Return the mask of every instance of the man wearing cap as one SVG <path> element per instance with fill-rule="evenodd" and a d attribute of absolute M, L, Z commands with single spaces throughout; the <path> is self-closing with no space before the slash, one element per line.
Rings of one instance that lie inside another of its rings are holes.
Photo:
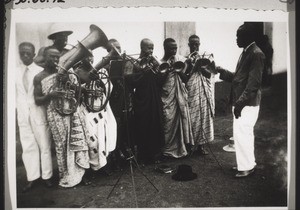
<path fill-rule="evenodd" d="M 28 42 L 24 42 L 19 45 L 19 52 L 22 63 L 21 67 L 18 69 L 16 82 L 17 100 L 17 113 L 20 136 L 20 140 L 22 147 L 22 157 L 26 171 L 28 183 L 23 190 L 24 191 L 31 189 L 40 177 L 44 180 L 47 187 L 51 187 L 52 185 L 51 179 L 53 172 L 52 165 L 50 132 L 46 118 L 46 111 L 45 107 L 37 106 L 34 100 L 34 88 L 33 83 L 34 77 L 43 70 L 33 62 L 33 58 L 35 55 L 35 49 L 34 45 Z"/>
<path fill-rule="evenodd" d="M 67 31 L 61 26 L 56 24 L 52 26 L 50 34 L 47 38 L 53 41 L 53 43 L 52 47 L 56 48 L 60 53 L 60 56 L 64 55 L 67 51 L 68 53 L 68 49 L 65 48 L 67 44 L 68 40 L 68 36 L 72 34 L 74 32 L 67 30 Z M 44 52 L 45 47 L 41 47 L 38 53 L 38 54 L 34 60 L 34 62 L 38 65 L 43 67 L 44 65 L 45 59 L 43 55 L 43 50 Z"/>

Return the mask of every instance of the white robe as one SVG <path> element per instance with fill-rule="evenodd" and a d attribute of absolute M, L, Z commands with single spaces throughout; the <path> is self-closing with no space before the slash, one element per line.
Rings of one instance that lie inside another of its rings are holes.
<path fill-rule="evenodd" d="M 106 108 L 99 112 L 93 113 L 88 111 L 84 104 L 80 105 L 80 109 L 83 115 L 85 115 L 85 122 L 87 130 L 87 142 L 89 147 L 90 165 L 93 170 L 98 170 L 103 167 L 107 164 L 107 158 L 110 152 L 114 150 L 116 146 L 117 136 L 117 124 L 109 103 L 107 103 Z M 105 101 L 105 95 L 102 100 Z M 109 89 L 112 90 L 112 87 Z"/>

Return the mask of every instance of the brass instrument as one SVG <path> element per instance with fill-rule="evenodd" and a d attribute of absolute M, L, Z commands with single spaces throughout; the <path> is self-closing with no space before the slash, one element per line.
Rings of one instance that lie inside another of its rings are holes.
<path fill-rule="evenodd" d="M 92 71 L 98 75 L 98 79 L 96 80 L 92 80 L 87 84 L 85 86 L 84 102 L 87 108 L 90 112 L 99 112 L 103 110 L 106 106 L 109 100 L 111 91 L 111 83 L 109 77 L 107 73 L 101 70 L 97 70 L 96 68 L 91 65 L 92 69 L 91 71 Z"/>
<path fill-rule="evenodd" d="M 142 68 L 146 68 L 146 67 L 150 68 L 153 73 L 155 74 L 162 73 L 162 74 L 166 72 L 170 67 L 171 66 L 167 63 L 163 63 L 156 58 L 155 56 L 151 55 L 148 56 L 141 59 L 140 64 Z"/>
<path fill-rule="evenodd" d="M 108 39 L 102 30 L 94 25 L 90 25 L 90 32 L 80 43 L 78 40 L 78 44 L 66 53 L 61 57 L 57 66 L 58 70 L 57 78 L 58 84 L 55 91 L 61 92 L 61 96 L 53 100 L 56 111 L 62 115 L 68 115 L 73 114 L 76 110 L 79 104 L 81 95 L 81 87 L 80 80 L 79 76 L 75 73 L 69 71 L 76 63 L 85 58 L 92 56 L 91 50 L 101 46 L 106 47 Z"/>
<path fill-rule="evenodd" d="M 194 52 L 193 52 L 188 56 L 187 60 L 191 60 L 190 61 L 191 66 L 189 66 L 188 75 L 190 75 L 195 71 L 199 69 L 205 69 L 209 70 L 210 74 L 211 73 L 217 74 L 215 72 L 215 64 L 213 60 L 213 54 L 206 54 L 205 52 L 201 55 L 196 51 Z"/>
<path fill-rule="evenodd" d="M 102 111 L 106 107 L 110 97 L 111 87 L 111 83 L 107 72 L 105 72 L 101 69 L 110 62 L 110 59 L 106 59 L 104 58 L 98 63 L 94 66 L 93 67 L 91 63 L 89 63 L 91 68 L 92 68 L 91 73 L 95 74 L 99 77 L 98 78 L 90 81 L 89 83 L 85 84 L 84 99 L 84 103 L 89 111 L 92 112 L 98 112 Z M 95 30 L 97 32 L 89 42 L 91 47 L 95 47 L 92 41 L 94 39 L 99 39 L 98 45 L 96 46 L 101 46 L 105 48 L 107 47 L 108 41 L 107 37 L 103 31 L 95 25 L 91 25 L 91 30 Z"/>
<path fill-rule="evenodd" d="M 175 59 L 175 56 L 171 56 L 167 61 L 167 62 L 162 63 L 159 67 L 161 69 L 165 69 L 162 71 L 167 72 L 174 72 L 176 73 L 183 72 L 186 67 L 186 64 L 184 62 L 180 61 L 172 62 L 173 59 Z"/>

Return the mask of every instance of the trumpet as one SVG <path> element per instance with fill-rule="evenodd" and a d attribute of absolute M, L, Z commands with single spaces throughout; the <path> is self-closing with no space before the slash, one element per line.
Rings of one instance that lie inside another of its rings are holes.
<path fill-rule="evenodd" d="M 152 55 L 150 55 L 141 59 L 140 64 L 142 68 L 146 68 L 146 67 L 150 68 L 153 73 L 155 74 L 159 74 L 159 73 L 163 74 L 163 73 L 167 72 L 170 67 L 170 64 L 168 63 L 163 63 L 157 59 L 158 58 Z"/>

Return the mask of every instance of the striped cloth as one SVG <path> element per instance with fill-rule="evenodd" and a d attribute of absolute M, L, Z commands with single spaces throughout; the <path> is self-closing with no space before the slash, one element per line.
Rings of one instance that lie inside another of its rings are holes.
<path fill-rule="evenodd" d="M 163 105 L 163 123 L 164 131 L 165 145 L 163 153 L 167 156 L 171 156 L 177 158 L 182 157 L 187 155 L 187 150 L 185 144 L 193 144 L 192 130 L 191 127 L 189 110 L 188 105 L 187 91 L 180 77 L 177 73 L 170 72 L 167 77 L 165 83 L 162 88 L 161 96 Z M 175 61 L 180 60 L 179 56 L 175 56 Z M 165 62 L 164 60 L 161 61 Z"/>
<path fill-rule="evenodd" d="M 192 75 L 188 82 L 187 81 L 186 87 L 188 91 L 188 101 L 191 118 L 192 131 L 195 144 L 198 145 L 202 145 L 213 140 L 214 138 L 214 129 L 213 125 L 214 111 L 214 100 L 213 93 L 214 91 L 213 84 L 214 86 L 213 79 L 204 77 L 199 71 L 195 71 Z"/>

